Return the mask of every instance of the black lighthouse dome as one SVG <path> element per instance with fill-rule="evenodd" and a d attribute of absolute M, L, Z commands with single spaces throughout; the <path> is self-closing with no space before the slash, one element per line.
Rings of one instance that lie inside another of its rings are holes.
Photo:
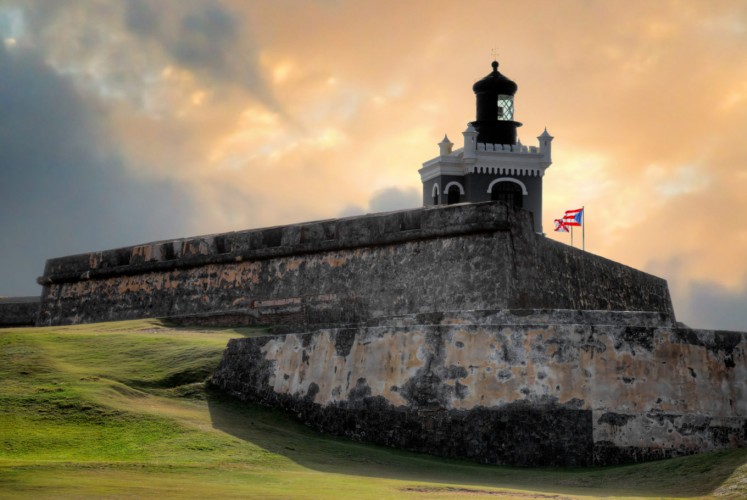
<path fill-rule="evenodd" d="M 473 89 L 476 96 L 476 120 L 471 124 L 478 132 L 477 140 L 482 143 L 515 144 L 517 139 L 516 129 L 522 124 L 514 120 L 514 96 L 518 88 L 517 84 L 498 71 L 498 62 L 493 60 L 492 65 L 493 71 L 488 75 L 474 84 Z"/>
<path fill-rule="evenodd" d="M 514 82 L 498 71 L 499 62 L 493 61 L 491 64 L 493 71 L 485 77 L 477 82 L 473 86 L 473 90 L 476 94 L 481 93 L 491 92 L 499 94 L 504 94 L 514 96 L 518 88 L 515 82 Z"/>

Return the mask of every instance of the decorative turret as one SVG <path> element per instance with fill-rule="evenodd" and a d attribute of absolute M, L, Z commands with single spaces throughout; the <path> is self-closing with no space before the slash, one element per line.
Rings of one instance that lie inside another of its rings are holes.
<path fill-rule="evenodd" d="M 517 84 L 498 71 L 499 62 L 493 60 L 492 65 L 493 71 L 488 75 L 474 84 L 473 89 L 476 96 L 476 119 L 472 124 L 478 132 L 478 142 L 484 143 L 507 144 L 517 144 L 517 127 L 521 126 L 521 123 L 514 121 L 514 96 L 517 90 Z"/>
<path fill-rule="evenodd" d="M 446 156 L 452 153 L 452 148 L 454 144 L 449 140 L 447 135 L 445 135 L 442 141 L 438 144 L 440 148 L 440 155 L 442 156 Z"/>
<path fill-rule="evenodd" d="M 544 131 L 538 138 L 540 146 L 540 151 L 547 160 L 549 162 L 551 162 L 551 151 L 552 153 L 551 144 L 554 137 L 549 134 L 546 127 L 545 127 Z"/>

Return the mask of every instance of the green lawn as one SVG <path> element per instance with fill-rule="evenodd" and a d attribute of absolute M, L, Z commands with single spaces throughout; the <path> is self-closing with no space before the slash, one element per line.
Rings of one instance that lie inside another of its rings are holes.
<path fill-rule="evenodd" d="M 79 326 L 0 330 L 0 498 L 130 497 L 271 498 L 573 498 L 706 497 L 747 498 L 747 450 L 741 449 L 631 466 L 582 469 L 529 469 L 476 465 L 359 444 L 317 434 L 277 411 L 235 401 L 205 387 L 204 382 L 218 363 L 228 338 L 262 334 L 262 329 L 177 329 L 155 319 Z"/>

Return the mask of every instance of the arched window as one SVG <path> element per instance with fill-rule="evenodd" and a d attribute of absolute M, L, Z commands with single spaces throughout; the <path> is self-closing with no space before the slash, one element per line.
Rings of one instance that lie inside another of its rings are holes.
<path fill-rule="evenodd" d="M 491 200 L 504 202 L 511 206 L 519 208 L 523 208 L 523 195 L 521 186 L 514 182 L 507 181 L 503 181 L 492 185 L 491 196 Z"/>
<path fill-rule="evenodd" d="M 439 205 L 440 199 L 439 187 L 438 183 L 437 183 L 433 185 L 432 193 L 433 205 L 435 206 Z"/>

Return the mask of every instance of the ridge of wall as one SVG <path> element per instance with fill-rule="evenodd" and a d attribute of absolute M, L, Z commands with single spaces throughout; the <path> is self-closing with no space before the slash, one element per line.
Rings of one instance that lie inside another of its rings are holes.
<path fill-rule="evenodd" d="M 651 311 L 665 314 L 675 321 L 670 296 L 664 280 L 534 234 L 531 212 L 512 209 L 499 202 L 420 209 L 151 243 L 48 260 L 40 283 L 44 286 L 37 325 L 50 325 L 154 317 L 180 317 L 208 323 L 283 324 L 341 324 L 366 322 L 370 318 L 441 311 L 446 303 L 459 310 L 502 309 L 562 309 Z"/>

